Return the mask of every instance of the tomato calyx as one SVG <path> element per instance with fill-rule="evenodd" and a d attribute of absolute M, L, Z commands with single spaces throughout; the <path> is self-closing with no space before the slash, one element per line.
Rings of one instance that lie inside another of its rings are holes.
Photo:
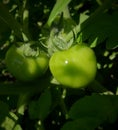
<path fill-rule="evenodd" d="M 23 47 L 23 54 L 28 57 L 37 57 L 39 54 L 39 48 L 38 47 L 35 49 L 34 49 L 29 45 L 31 44 L 25 44 L 21 47 Z"/>
<path fill-rule="evenodd" d="M 47 41 L 48 48 L 48 52 L 50 56 L 55 52 L 60 51 L 67 50 L 73 45 L 75 40 L 74 37 L 67 42 L 64 36 L 66 35 L 68 34 L 66 34 L 62 31 L 58 33 L 55 33 L 55 27 L 54 30 L 52 28 L 52 33 L 51 31 L 50 36 Z"/>
<path fill-rule="evenodd" d="M 72 31 L 74 32 L 73 29 L 76 25 L 76 23 L 71 19 L 73 18 L 66 18 L 62 15 L 58 16 L 57 16 L 55 20 L 53 22 L 51 26 L 45 25 L 43 30 L 42 28 L 42 36 L 44 36 L 45 37 L 43 42 L 46 44 L 43 44 L 47 46 L 47 48 L 49 56 L 52 56 L 52 54 L 58 51 L 61 51 L 69 49 L 73 44 L 75 40 L 74 34 L 73 32 L 73 37 L 67 40 L 66 38 L 68 34 Z"/>
<path fill-rule="evenodd" d="M 39 44 L 35 42 L 37 41 L 31 41 L 26 43 L 18 42 L 17 41 L 16 46 L 19 51 L 20 52 L 21 52 L 23 56 L 28 57 L 35 57 L 33 58 L 38 57 L 41 53 L 45 53 L 44 52 L 38 45 Z"/>

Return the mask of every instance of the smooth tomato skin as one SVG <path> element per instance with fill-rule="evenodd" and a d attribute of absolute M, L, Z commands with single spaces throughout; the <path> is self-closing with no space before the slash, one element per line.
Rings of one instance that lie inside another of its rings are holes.
<path fill-rule="evenodd" d="M 77 88 L 82 87 L 87 85 L 93 80 L 94 80 L 96 74 L 97 68 L 96 57 L 93 50 L 90 48 L 84 45 L 76 45 L 67 50 L 54 53 L 51 58 L 49 62 L 49 66 L 52 74 L 57 81 L 63 85 L 72 88 Z"/>
<path fill-rule="evenodd" d="M 44 53 L 39 54 L 37 57 L 31 57 L 33 56 L 28 57 L 23 54 L 23 50 L 19 48 L 18 48 L 14 45 L 10 47 L 6 54 L 5 60 L 6 64 L 6 65 L 8 69 L 15 78 L 21 81 L 30 81 L 43 75 L 46 71 L 48 67 L 49 60 L 48 56 Z"/>

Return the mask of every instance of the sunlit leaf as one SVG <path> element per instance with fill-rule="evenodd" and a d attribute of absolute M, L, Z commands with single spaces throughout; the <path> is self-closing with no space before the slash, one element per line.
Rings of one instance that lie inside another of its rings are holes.
<path fill-rule="evenodd" d="M 57 0 L 57 1 L 54 6 L 52 10 L 48 20 L 47 23 L 49 25 L 49 27 L 57 15 L 58 13 L 62 12 L 64 8 L 68 5 L 71 0 Z"/>
<path fill-rule="evenodd" d="M 6 130 L 22 130 L 21 126 L 18 124 L 17 123 L 18 118 L 14 113 L 10 112 L 8 116 L 6 117 L 4 121 L 1 125 L 1 129 L 2 128 Z"/>

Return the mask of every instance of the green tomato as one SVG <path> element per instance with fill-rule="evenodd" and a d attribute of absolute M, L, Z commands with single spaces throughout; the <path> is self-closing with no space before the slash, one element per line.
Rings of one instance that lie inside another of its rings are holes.
<path fill-rule="evenodd" d="M 60 83 L 65 86 L 72 88 L 76 88 L 83 87 L 87 85 L 92 81 L 94 80 L 96 74 L 97 68 L 96 61 L 96 57 L 94 51 L 90 48 L 84 45 L 75 45 L 69 49 L 64 51 L 55 52 L 52 56 L 49 62 L 49 64 L 50 70 L 55 79 Z"/>
<path fill-rule="evenodd" d="M 25 56 L 24 53 L 23 46 L 22 48 L 23 44 L 21 47 L 17 47 L 14 45 L 10 47 L 6 54 L 5 60 L 6 64 L 6 65 L 8 69 L 15 78 L 21 81 L 30 81 L 35 79 L 43 75 L 46 71 L 48 67 L 49 59 L 48 61 L 48 56 L 43 52 L 39 53 L 39 55 L 35 56 Z"/>

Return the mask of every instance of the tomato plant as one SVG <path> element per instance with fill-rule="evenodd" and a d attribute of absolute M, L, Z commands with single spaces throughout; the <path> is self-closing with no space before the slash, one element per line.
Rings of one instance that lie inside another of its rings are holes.
<path fill-rule="evenodd" d="M 25 47 L 25 45 L 19 46 L 21 47 L 17 47 L 14 45 L 12 45 L 9 49 L 6 54 L 5 61 L 9 71 L 19 80 L 22 81 L 30 81 L 34 79 L 43 75 L 46 71 L 48 67 L 48 56 L 43 52 L 39 50 L 39 53 L 36 57 L 34 54 L 34 56 L 25 54 L 25 51 L 27 50 L 28 46 Z M 30 54 L 32 53 L 30 50 Z M 27 53 L 29 52 L 26 52 L 26 54 Z"/>
<path fill-rule="evenodd" d="M 92 81 L 94 80 L 96 73 L 97 67 L 96 58 L 94 53 L 93 50 L 88 47 L 84 45 L 75 45 L 69 49 L 64 51 L 55 52 L 52 56 L 49 63 L 50 69 L 53 75 L 56 79 L 59 82 L 63 85 L 68 86 L 73 88 L 77 88 L 82 87 L 87 85 Z"/>
<path fill-rule="evenodd" d="M 47 129 L 56 130 L 118 130 L 118 53 L 118 4 L 117 0 L 38 0 L 1 0 L 0 3 L 0 130 L 49 130 Z"/>

